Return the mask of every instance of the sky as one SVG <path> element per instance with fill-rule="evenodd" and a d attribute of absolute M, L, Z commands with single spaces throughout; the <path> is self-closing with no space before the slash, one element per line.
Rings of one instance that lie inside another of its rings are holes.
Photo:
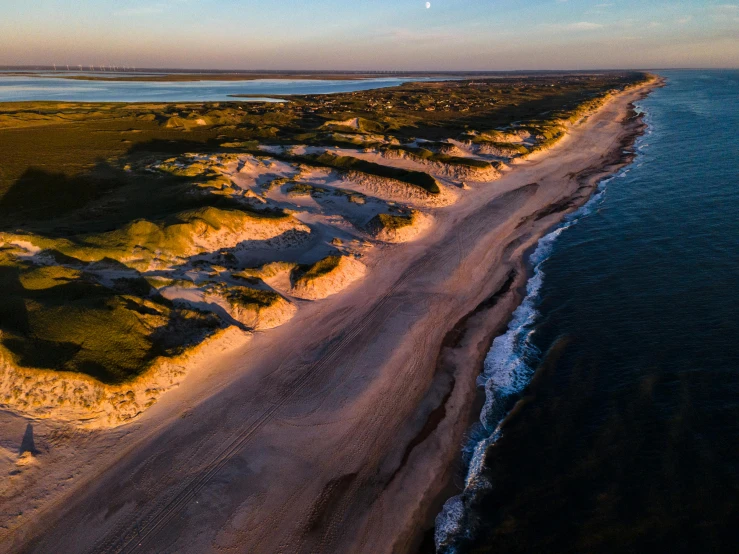
<path fill-rule="evenodd" d="M 0 0 L 0 65 L 53 64 L 225 69 L 403 70 L 489 70 L 708 67 L 739 67 L 739 1 L 709 0 L 430 0 L 387 0 Z"/>

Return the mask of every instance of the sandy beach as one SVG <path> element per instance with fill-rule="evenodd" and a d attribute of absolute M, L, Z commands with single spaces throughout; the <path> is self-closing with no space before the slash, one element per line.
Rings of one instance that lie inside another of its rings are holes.
<path fill-rule="evenodd" d="M 414 552 L 439 509 L 455 472 L 461 444 L 473 418 L 477 395 L 475 380 L 493 337 L 500 332 L 518 303 L 527 277 L 524 255 L 548 229 L 587 200 L 599 180 L 629 163 L 631 143 L 644 128 L 631 105 L 655 86 L 654 82 L 615 96 L 548 151 L 537 153 L 484 186 L 477 186 L 453 205 L 438 208 L 432 225 L 415 242 L 377 247 L 363 260 L 367 274 L 341 293 L 316 303 L 304 302 L 292 321 L 257 335 L 244 346 L 216 347 L 181 383 L 130 425 L 104 431 L 75 430 L 47 421 L 34 422 L 32 432 L 50 451 L 23 498 L 14 498 L 2 508 L 1 552 L 286 552 Z M 5 435 L 28 436 L 27 422 L 18 416 L 2 414 L 0 428 Z"/>

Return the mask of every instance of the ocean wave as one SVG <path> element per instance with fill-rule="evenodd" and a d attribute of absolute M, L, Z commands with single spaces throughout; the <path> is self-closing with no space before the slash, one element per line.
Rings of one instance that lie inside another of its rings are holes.
<path fill-rule="evenodd" d="M 526 295 L 521 304 L 514 312 L 506 332 L 495 339 L 484 363 L 484 368 L 477 381 L 478 385 L 485 389 L 485 402 L 481 412 L 480 420 L 469 433 L 469 440 L 462 450 L 468 467 L 464 492 L 481 490 L 492 486 L 482 474 L 485 464 L 485 457 L 490 445 L 494 444 L 501 435 L 500 426 L 510 407 L 511 402 L 521 394 L 532 378 L 541 354 L 532 339 L 536 331 L 535 325 L 540 317 L 538 306 L 545 275 L 543 268 L 553 251 L 557 240 L 565 231 L 596 210 L 604 200 L 608 185 L 613 179 L 626 177 L 629 171 L 628 166 L 616 174 L 600 181 L 595 193 L 584 205 L 569 215 L 552 231 L 540 239 L 529 260 L 534 272 L 526 286 Z M 436 520 L 435 539 L 437 551 L 442 554 L 456 554 L 458 550 L 456 546 L 469 533 L 468 516 L 462 494 L 448 500 Z M 646 134 L 636 140 L 635 147 L 640 154 L 647 145 Z M 648 113 L 639 107 L 645 114 L 645 121 L 649 125 Z"/>

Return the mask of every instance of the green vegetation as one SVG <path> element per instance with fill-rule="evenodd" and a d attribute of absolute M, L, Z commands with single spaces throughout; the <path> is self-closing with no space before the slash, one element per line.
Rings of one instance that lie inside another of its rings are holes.
<path fill-rule="evenodd" d="M 217 175 L 215 176 L 209 177 L 205 180 L 195 183 L 195 185 L 201 188 L 206 189 L 210 189 L 213 191 L 223 191 L 232 187 L 232 181 L 228 177 L 221 175 Z"/>
<path fill-rule="evenodd" d="M 215 284 L 209 288 L 209 294 L 216 294 L 223 297 L 228 301 L 230 305 L 236 308 L 247 308 L 254 307 L 258 308 L 271 307 L 280 301 L 282 297 L 274 291 L 242 286 L 228 286 L 221 284 Z M 261 283 L 258 279 L 255 284 Z"/>
<path fill-rule="evenodd" d="M 382 231 L 392 231 L 413 225 L 413 214 L 382 214 L 378 214 L 369 221 L 366 226 L 369 232 L 373 234 L 377 234 Z"/>
<path fill-rule="evenodd" d="M 276 276 L 279 273 L 283 271 L 291 271 L 297 264 L 285 262 L 273 262 L 256 268 L 246 268 L 232 275 L 234 278 L 247 280 L 256 279 L 260 280 Z"/>
<path fill-rule="evenodd" d="M 0 323 L 2 348 L 17 364 L 33 367 L 86 373 L 106 383 L 121 383 L 137 375 L 157 356 L 174 353 L 177 349 L 166 336 L 178 320 L 187 321 L 186 330 L 201 336 L 210 332 L 220 324 L 214 318 L 194 312 L 176 311 L 163 299 L 123 295 L 80 276 L 80 272 L 60 267 L 34 267 L 29 264 L 19 264 L 5 255 L 0 258 Z"/>
<path fill-rule="evenodd" d="M 503 142 L 491 140 L 478 136 L 476 136 L 471 139 L 472 144 L 484 145 L 488 145 L 501 151 L 502 153 L 513 156 L 524 156 L 530 153 L 530 150 L 524 145 L 519 143 Z"/>
<path fill-rule="evenodd" d="M 423 172 L 402 169 L 378 164 L 350 156 L 340 156 L 330 153 L 326 153 L 321 155 L 303 156 L 298 159 L 305 162 L 341 170 L 358 172 L 377 177 L 391 179 L 419 187 L 431 194 L 438 194 L 440 190 L 438 184 L 434 178 L 428 174 Z"/>
<path fill-rule="evenodd" d="M 79 280 L 82 276 L 82 272 L 78 270 L 69 268 L 62 266 L 39 266 L 41 267 L 30 268 L 19 274 L 19 281 L 23 288 L 27 290 L 39 290 L 48 289 L 60 285 Z"/>
<path fill-rule="evenodd" d="M 224 210 L 208 207 L 174 214 L 168 221 L 158 222 L 139 220 L 126 225 L 122 228 L 105 233 L 73 236 L 68 239 L 28 235 L 19 237 L 44 250 L 53 250 L 78 261 L 91 262 L 103 260 L 114 260 L 126 263 L 132 267 L 148 267 L 149 262 L 155 258 L 169 260 L 197 255 L 207 250 L 198 240 L 204 237 L 220 237 L 220 244 L 234 246 L 239 243 L 246 225 L 288 219 L 287 215 L 280 212 L 250 212 L 238 210 Z"/>
<path fill-rule="evenodd" d="M 195 177 L 203 175 L 208 175 L 210 172 L 208 164 L 198 161 L 187 165 L 179 164 L 177 158 L 172 158 L 161 163 L 157 167 L 158 169 L 166 173 L 177 176 L 186 177 Z"/>
<path fill-rule="evenodd" d="M 261 189 L 263 193 L 267 193 L 274 188 L 278 188 L 284 185 L 290 181 L 288 178 L 280 177 L 266 182 L 266 183 L 262 184 Z"/>
<path fill-rule="evenodd" d="M 159 275 L 149 275 L 144 278 L 150 286 L 155 289 L 159 289 L 170 286 L 173 286 L 176 282 L 174 279 L 167 277 Z"/>
<path fill-rule="evenodd" d="M 492 164 L 488 161 L 471 158 L 467 158 L 447 155 L 433 152 L 433 151 L 423 148 L 404 146 L 390 146 L 385 149 L 391 151 L 404 152 L 411 157 L 416 159 L 459 166 L 470 167 L 483 170 L 492 168 Z"/>
<path fill-rule="evenodd" d="M 245 287 L 229 287 L 226 297 L 231 304 L 236 306 L 245 307 L 255 305 L 261 307 L 268 307 L 273 305 L 280 301 L 280 295 L 272 291 L 261 290 Z"/>
<path fill-rule="evenodd" d="M 532 126 L 528 128 L 536 138 L 537 142 L 529 148 L 531 152 L 541 150 L 554 145 L 561 137 L 563 137 L 566 131 L 563 125 L 541 124 L 537 126 Z"/>
<path fill-rule="evenodd" d="M 349 119 L 345 121 L 330 121 L 321 126 L 336 131 L 348 133 L 361 133 L 365 134 L 370 133 L 382 133 L 384 130 L 384 124 L 361 117 L 356 117 L 358 118 Z"/>
<path fill-rule="evenodd" d="M 347 198 L 348 202 L 359 205 L 365 205 L 367 200 L 367 196 L 360 193 L 348 193 L 350 194 L 345 194 L 346 198 Z"/>
<path fill-rule="evenodd" d="M 331 272 L 337 268 L 341 261 L 341 256 L 334 255 L 321 259 L 313 264 L 297 266 L 292 272 L 291 277 L 293 284 L 307 283 Z"/>
<path fill-rule="evenodd" d="M 288 186 L 286 190 L 287 194 L 294 196 L 309 195 L 320 195 L 325 194 L 329 191 L 324 188 L 314 186 L 310 184 L 306 183 L 298 182 L 299 183 L 294 183 Z"/>

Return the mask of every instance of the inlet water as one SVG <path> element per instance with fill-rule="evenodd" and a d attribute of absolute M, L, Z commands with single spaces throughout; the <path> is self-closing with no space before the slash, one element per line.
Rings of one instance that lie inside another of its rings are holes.
<path fill-rule="evenodd" d="M 270 101 L 269 95 L 299 95 L 341 93 L 397 86 L 409 81 L 421 81 L 426 79 L 381 78 L 341 80 L 299 79 L 262 79 L 238 81 L 197 81 L 175 82 L 135 81 L 74 80 L 49 76 L 12 76 L 0 74 L 0 102 L 35 101 L 114 102 L 187 102 L 220 101 Z M 233 95 L 255 95 L 255 98 L 237 98 Z"/>

